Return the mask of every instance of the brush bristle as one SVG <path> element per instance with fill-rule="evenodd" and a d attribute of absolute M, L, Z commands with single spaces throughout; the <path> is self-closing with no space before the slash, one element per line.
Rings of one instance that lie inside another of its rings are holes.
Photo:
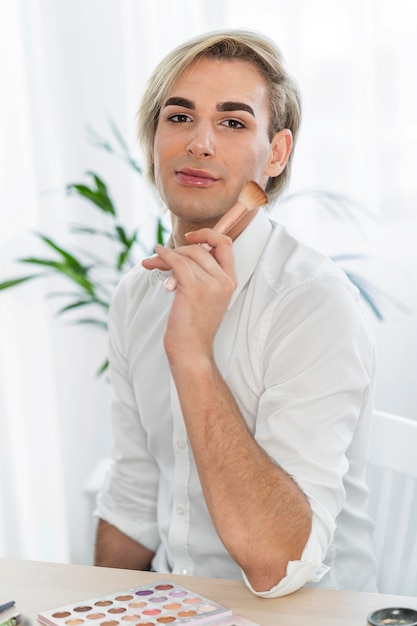
<path fill-rule="evenodd" d="M 243 188 L 239 196 L 239 201 L 243 203 L 247 208 L 249 210 L 259 207 L 266 204 L 268 200 L 267 196 L 264 190 L 254 181 L 248 181 Z"/>

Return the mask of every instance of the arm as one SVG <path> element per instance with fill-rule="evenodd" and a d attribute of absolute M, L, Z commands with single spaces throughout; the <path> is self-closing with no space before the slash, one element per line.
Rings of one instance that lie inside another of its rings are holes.
<path fill-rule="evenodd" d="M 189 360 L 183 352 L 180 364 L 171 356 L 171 368 L 176 384 L 188 433 L 208 508 L 218 533 L 232 557 L 244 571 L 254 591 L 262 591 L 275 587 L 285 575 L 288 562 L 299 560 L 308 539 L 311 527 L 311 511 L 305 496 L 291 477 L 272 460 L 257 443 L 248 429 L 228 388 L 221 377 L 212 359 L 203 357 L 197 361 L 194 354 Z"/>
<path fill-rule="evenodd" d="M 115 527 L 101 519 L 98 520 L 94 558 L 94 565 L 98 565 L 104 567 L 118 567 L 126 569 L 150 570 L 154 553 L 149 550 L 123 533 Z"/>
<path fill-rule="evenodd" d="M 270 589 L 285 576 L 288 561 L 299 559 L 308 539 L 311 526 L 311 511 L 306 498 L 296 484 L 262 449 L 248 430 L 233 397 L 217 369 L 212 352 L 214 336 L 223 317 L 235 285 L 235 279 L 230 239 L 204 231 L 204 238 L 215 250 L 215 259 L 197 246 L 190 246 L 176 251 L 159 249 L 160 258 L 174 270 L 177 281 L 177 288 L 165 336 L 165 347 L 180 400 L 186 426 L 207 504 L 218 533 L 231 555 L 245 572 L 254 590 Z M 197 232 L 191 236 L 196 240 Z"/>
<path fill-rule="evenodd" d="M 113 298 L 109 318 L 109 373 L 112 385 L 112 419 L 114 443 L 113 448 L 113 462 L 98 496 L 96 514 L 99 519 L 96 533 L 95 556 L 95 564 L 110 567 L 141 569 L 148 570 L 159 542 L 159 536 L 156 518 L 156 503 L 159 472 L 154 460 L 148 450 L 146 434 L 139 416 L 135 397 L 129 378 L 127 360 L 125 356 L 124 331 L 128 313 L 131 307 L 130 286 L 131 275 L 127 275 L 119 285 Z"/>
<path fill-rule="evenodd" d="M 143 546 L 123 533 L 115 527 L 101 519 L 99 519 L 97 527 L 94 561 L 94 564 L 98 566 L 149 571 L 154 553 Z"/>

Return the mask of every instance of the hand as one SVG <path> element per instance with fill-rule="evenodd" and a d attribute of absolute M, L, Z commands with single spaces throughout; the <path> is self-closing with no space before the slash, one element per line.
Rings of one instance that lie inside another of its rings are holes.
<path fill-rule="evenodd" d="M 189 245 L 171 249 L 160 246 L 156 246 L 156 256 L 143 261 L 142 265 L 148 269 L 172 270 L 175 276 L 176 284 L 175 295 L 167 326 L 164 342 L 168 357 L 172 359 L 179 355 L 183 360 L 188 356 L 211 355 L 214 337 L 226 311 L 237 282 L 233 256 L 232 239 L 209 228 L 191 232 L 186 235 Z M 211 248 L 210 252 L 201 244 L 207 244 Z"/>

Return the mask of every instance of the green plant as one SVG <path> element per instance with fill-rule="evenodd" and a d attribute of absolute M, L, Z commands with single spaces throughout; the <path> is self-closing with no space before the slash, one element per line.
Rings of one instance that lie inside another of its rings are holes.
<path fill-rule="evenodd" d="M 114 289 L 121 276 L 133 266 L 138 259 L 151 252 L 153 246 L 149 247 L 141 240 L 138 228 L 130 232 L 120 223 L 118 212 L 105 183 L 94 171 L 86 172 L 87 182 L 68 184 L 65 191 L 68 195 L 78 197 L 88 202 L 91 208 L 101 213 L 105 227 L 101 228 L 85 225 L 69 224 L 69 234 L 76 236 L 78 243 L 79 237 L 87 238 L 92 236 L 105 239 L 110 245 L 106 245 L 106 253 L 99 256 L 94 255 L 85 247 L 74 250 L 59 244 L 50 237 L 42 233 L 34 233 L 45 247 L 48 254 L 44 257 L 26 256 L 16 261 L 35 270 L 28 274 L 0 282 L 0 290 L 5 290 L 35 279 L 56 276 L 63 278 L 72 285 L 71 291 L 53 291 L 50 296 L 64 299 L 65 303 L 57 311 L 58 316 L 72 311 L 89 309 L 92 313 L 86 316 L 82 315 L 73 323 L 81 325 L 93 325 L 107 330 L 107 314 Z M 131 154 L 116 126 L 111 123 L 113 133 L 118 145 L 117 149 L 92 129 L 88 129 L 90 142 L 97 147 L 123 159 L 138 175 L 142 175 L 142 170 Z M 156 219 L 155 242 L 163 243 L 166 230 L 163 225 L 161 219 Z M 108 363 L 106 359 L 97 373 L 102 374 L 107 368 Z"/>

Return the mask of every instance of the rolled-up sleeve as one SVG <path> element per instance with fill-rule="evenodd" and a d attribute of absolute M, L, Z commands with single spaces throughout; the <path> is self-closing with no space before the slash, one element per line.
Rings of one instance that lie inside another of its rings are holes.
<path fill-rule="evenodd" d="M 349 468 L 348 451 L 362 414 L 369 412 L 369 393 L 373 367 L 373 340 L 359 310 L 354 289 L 343 281 L 331 278 L 315 281 L 287 294 L 279 304 L 266 313 L 263 332 L 264 344 L 261 350 L 260 374 L 265 384 L 265 390 L 260 398 L 255 433 L 256 441 L 295 481 L 308 499 L 312 513 L 312 529 L 300 560 L 288 563 L 286 575 L 274 588 L 259 592 L 254 591 L 243 572 L 246 584 L 257 595 L 264 597 L 275 597 L 291 593 L 309 582 L 318 582 L 329 569 L 324 563 L 336 529 L 336 519 L 345 504 L 345 491 L 344 478 Z"/>
<path fill-rule="evenodd" d="M 133 389 L 129 379 L 129 371 L 123 337 L 126 322 L 125 316 L 128 309 L 129 291 L 128 277 L 120 283 L 114 295 L 109 316 L 109 372 L 112 388 L 113 461 L 97 499 L 95 515 L 115 526 L 122 532 L 154 552 L 160 543 L 157 523 L 157 493 L 159 474 L 158 467 L 148 448 L 147 437 L 139 415 Z"/>

